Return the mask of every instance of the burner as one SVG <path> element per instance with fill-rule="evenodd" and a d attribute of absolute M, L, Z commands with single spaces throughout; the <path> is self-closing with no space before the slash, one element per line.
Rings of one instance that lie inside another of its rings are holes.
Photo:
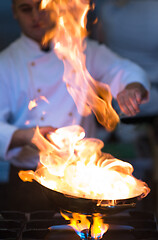
<path fill-rule="evenodd" d="M 64 219 L 60 214 L 53 211 L 41 211 L 29 213 L 16 212 L 12 211 L 2 211 L 0 214 L 0 239 L 17 240 L 33 240 L 37 239 L 46 240 L 78 240 L 80 239 L 73 229 L 68 226 L 69 221 Z M 156 219 L 153 213 L 133 210 L 129 211 L 130 210 L 110 216 L 102 216 L 105 223 L 109 224 L 109 229 L 104 235 L 102 239 L 105 240 L 120 240 L 124 239 L 133 240 L 158 240 L 158 235 Z"/>

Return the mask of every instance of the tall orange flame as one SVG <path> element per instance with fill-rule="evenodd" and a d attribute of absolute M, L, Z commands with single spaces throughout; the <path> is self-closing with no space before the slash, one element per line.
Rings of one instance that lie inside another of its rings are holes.
<path fill-rule="evenodd" d="M 86 23 L 86 16 L 89 9 L 89 1 L 77 0 L 42 0 L 41 4 L 41 8 L 46 8 L 49 14 L 50 24 L 50 29 L 45 36 L 43 40 L 43 45 L 53 39 L 55 52 L 59 58 L 63 61 L 64 65 L 64 73 L 63 80 L 65 81 L 68 91 L 73 98 L 76 105 L 79 113 L 84 116 L 87 116 L 93 112 L 96 116 L 98 121 L 109 131 L 114 129 L 119 121 L 119 117 L 114 110 L 111 105 L 112 97 L 108 85 L 95 81 L 89 73 L 86 67 L 86 57 L 84 53 L 86 48 L 86 44 L 85 37 L 87 36 Z M 51 28 L 51 23 L 55 23 L 55 25 Z"/>

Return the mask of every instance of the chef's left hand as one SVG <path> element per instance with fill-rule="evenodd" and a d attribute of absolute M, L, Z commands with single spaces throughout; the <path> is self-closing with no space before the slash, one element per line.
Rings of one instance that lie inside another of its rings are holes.
<path fill-rule="evenodd" d="M 120 108 L 123 113 L 129 116 L 133 116 L 137 114 L 140 111 L 139 106 L 139 105 L 148 101 L 149 100 L 148 91 L 139 83 L 130 83 L 132 84 L 128 84 L 123 91 L 120 92 L 117 96 L 117 100 Z"/>

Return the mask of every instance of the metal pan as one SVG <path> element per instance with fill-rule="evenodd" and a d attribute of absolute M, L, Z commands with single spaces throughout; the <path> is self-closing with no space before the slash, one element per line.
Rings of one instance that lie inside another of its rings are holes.
<path fill-rule="evenodd" d="M 141 199 L 143 195 L 143 194 L 140 195 L 133 198 L 116 200 L 114 205 L 111 204 L 115 201 L 111 200 L 105 200 L 91 199 L 75 197 L 71 195 L 63 194 L 63 193 L 52 190 L 40 184 L 43 191 L 46 196 L 52 205 L 53 210 L 54 208 L 54 204 L 60 210 L 75 212 L 82 214 L 91 215 L 97 213 L 99 213 L 109 215 L 126 210 L 126 209 L 135 207 L 137 201 Z"/>

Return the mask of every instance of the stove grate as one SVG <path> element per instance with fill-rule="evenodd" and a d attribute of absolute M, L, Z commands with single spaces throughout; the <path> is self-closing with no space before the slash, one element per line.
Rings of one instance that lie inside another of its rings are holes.
<path fill-rule="evenodd" d="M 40 211 L 29 213 L 25 213 L 13 211 L 0 211 L 0 240 L 4 239 L 13 240 L 33 240 L 37 239 L 46 240 L 69 240 L 80 240 L 76 233 L 72 229 L 67 227 L 69 221 L 65 220 L 60 214 L 53 211 Z M 133 240 L 157 240 L 158 238 L 157 224 L 156 219 L 153 213 L 138 211 L 128 211 L 110 216 L 102 216 L 105 223 L 109 224 L 109 228 L 108 232 L 104 234 L 103 239 L 108 240 L 120 240 L 124 239 Z"/>

